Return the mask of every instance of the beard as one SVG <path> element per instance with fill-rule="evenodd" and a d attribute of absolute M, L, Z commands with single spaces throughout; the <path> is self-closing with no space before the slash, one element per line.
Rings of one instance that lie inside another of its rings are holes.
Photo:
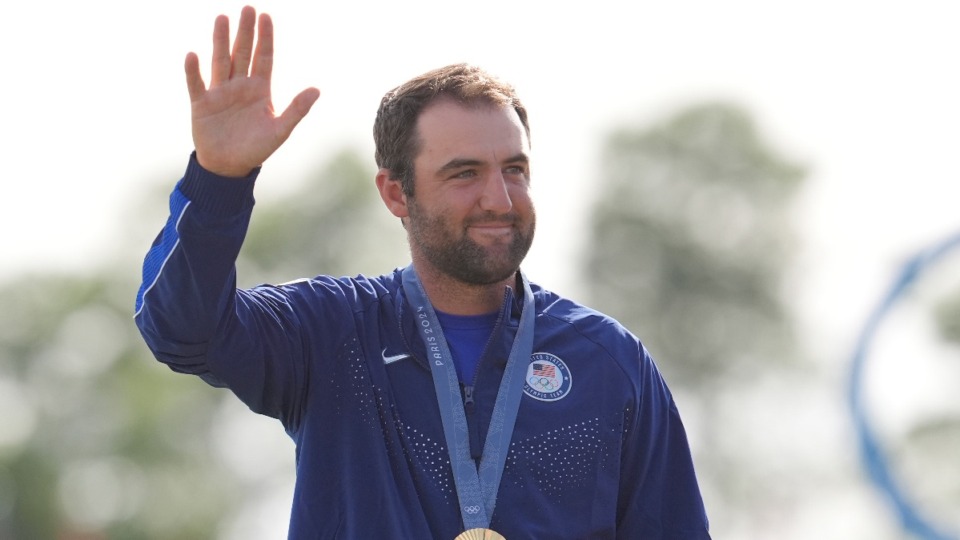
<path fill-rule="evenodd" d="M 418 205 L 415 199 L 411 199 L 408 205 L 409 217 L 407 226 L 412 249 L 418 250 L 430 264 L 445 274 L 461 282 L 473 285 L 490 285 L 506 280 L 515 274 L 532 244 L 535 228 L 535 216 L 531 208 L 529 223 L 525 223 L 515 212 L 503 215 L 488 213 L 468 218 L 461 226 L 455 226 L 444 213 L 431 214 Z M 476 223 L 495 223 L 508 224 L 515 230 L 509 241 L 490 246 L 483 246 L 469 237 L 468 227 Z"/>

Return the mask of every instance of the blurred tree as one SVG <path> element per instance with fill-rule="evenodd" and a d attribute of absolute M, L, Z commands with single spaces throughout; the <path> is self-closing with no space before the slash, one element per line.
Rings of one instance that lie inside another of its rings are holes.
<path fill-rule="evenodd" d="M 674 393 L 688 396 L 680 401 L 696 445 L 698 472 L 715 522 L 740 514 L 732 510 L 748 508 L 759 514 L 790 504 L 790 495 L 759 488 L 771 471 L 757 466 L 747 445 L 764 436 L 749 426 L 751 419 L 726 417 L 735 410 L 762 414 L 765 398 L 776 397 L 774 370 L 801 370 L 784 283 L 794 242 L 790 221 L 790 203 L 804 175 L 803 169 L 780 156 L 763 141 L 748 113 L 732 104 L 712 103 L 689 108 L 652 127 L 623 127 L 611 133 L 603 149 L 601 174 L 583 272 L 592 303 L 634 330 L 657 360 Z M 761 440 L 753 448 L 765 447 Z"/>
<path fill-rule="evenodd" d="M 269 480 L 262 475 L 239 475 L 230 462 L 224 428 L 225 417 L 238 401 L 226 391 L 211 388 L 195 378 L 175 375 L 151 358 L 131 319 L 139 262 L 162 223 L 160 215 L 170 183 L 152 201 L 150 232 L 143 228 L 143 215 L 138 215 L 129 229 L 136 237 L 117 251 L 130 260 L 113 261 L 95 276 L 63 275 L 27 276 L 0 288 L 0 458 L 0 539 L 81 539 L 216 538 L 247 495 L 263 491 Z M 255 283 L 288 279 L 306 274 L 343 272 L 358 260 L 372 271 L 383 271 L 399 261 L 406 243 L 383 237 L 403 234 L 400 224 L 388 218 L 372 184 L 373 174 L 355 154 L 345 152 L 337 156 L 297 193 L 257 208 L 239 265 L 241 278 Z M 286 438 L 278 423 L 275 436 Z M 268 464 L 258 463 L 254 467 L 270 469 Z"/>
<path fill-rule="evenodd" d="M 782 301 L 782 281 L 793 244 L 788 204 L 804 173 L 797 166 L 787 163 L 762 144 L 750 119 L 743 110 L 720 104 L 699 106 L 683 112 L 659 126 L 646 130 L 620 129 L 609 138 L 603 156 L 603 190 L 593 213 L 592 236 L 586 268 L 594 301 L 644 333 L 645 342 L 670 361 L 662 368 L 676 384 L 698 387 L 724 381 L 718 379 L 739 372 L 742 366 L 787 360 L 792 349 L 790 316 Z"/>
<path fill-rule="evenodd" d="M 168 376 L 151 361 L 131 321 L 130 296 L 136 288 L 131 276 L 104 275 L 92 277 L 54 275 L 29 277 L 0 289 L 0 302 L 4 307 L 0 329 L 0 380 L 7 398 L 0 401 L 4 423 L 0 433 L 0 537 L 9 539 L 211 537 L 216 520 L 231 505 L 235 487 L 209 449 L 205 430 L 219 397 L 188 378 Z"/>
<path fill-rule="evenodd" d="M 270 282 L 286 281 L 298 277 L 312 277 L 320 272 L 331 276 L 362 272 L 379 274 L 389 269 L 386 264 L 398 264 L 406 250 L 405 232 L 399 221 L 385 210 L 374 185 L 374 172 L 368 166 L 369 161 L 349 150 L 336 155 L 316 176 L 319 180 L 282 201 L 264 208 L 258 208 L 238 263 L 240 275 Z"/>

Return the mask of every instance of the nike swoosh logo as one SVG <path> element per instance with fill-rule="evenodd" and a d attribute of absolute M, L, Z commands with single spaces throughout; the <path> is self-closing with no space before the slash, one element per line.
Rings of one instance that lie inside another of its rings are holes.
<path fill-rule="evenodd" d="M 386 349 L 383 349 L 382 354 L 383 359 L 385 364 L 390 364 L 404 359 L 410 357 L 410 355 L 405 353 L 396 355 L 387 355 Z"/>

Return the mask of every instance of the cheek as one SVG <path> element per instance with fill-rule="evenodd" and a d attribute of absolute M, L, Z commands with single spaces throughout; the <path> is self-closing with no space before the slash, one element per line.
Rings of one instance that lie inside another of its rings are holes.
<path fill-rule="evenodd" d="M 532 214 L 534 205 L 529 187 L 523 186 L 516 186 L 510 190 L 511 201 L 516 209 L 526 211 Z"/>

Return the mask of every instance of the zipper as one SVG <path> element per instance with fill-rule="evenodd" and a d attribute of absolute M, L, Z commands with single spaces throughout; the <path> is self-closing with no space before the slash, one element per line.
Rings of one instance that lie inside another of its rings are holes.
<path fill-rule="evenodd" d="M 508 287 L 504 293 L 504 297 L 500 311 L 494 325 L 493 329 L 484 346 L 481 352 L 481 356 L 477 364 L 471 384 L 476 385 L 482 366 L 489 355 L 487 353 L 491 343 L 495 340 L 498 335 L 502 333 L 501 329 L 501 325 L 504 321 L 509 319 L 512 310 L 513 296 L 511 289 Z"/>
<path fill-rule="evenodd" d="M 474 388 L 481 372 L 484 363 L 490 361 L 488 351 L 491 343 L 502 333 L 501 326 L 510 316 L 513 303 L 513 294 L 512 289 L 508 287 L 504 292 L 504 298 L 500 312 L 494 324 L 494 328 L 483 349 L 472 380 L 470 384 L 462 384 L 464 395 L 464 408 L 466 419 L 471 457 L 479 467 L 483 452 L 479 423 L 475 413 Z"/>
<path fill-rule="evenodd" d="M 471 457 L 479 466 L 479 461 L 482 456 L 482 449 L 480 445 L 479 431 L 477 425 L 478 423 L 475 417 L 474 386 L 463 386 L 464 396 L 464 409 L 468 430 L 468 434 Z"/>

